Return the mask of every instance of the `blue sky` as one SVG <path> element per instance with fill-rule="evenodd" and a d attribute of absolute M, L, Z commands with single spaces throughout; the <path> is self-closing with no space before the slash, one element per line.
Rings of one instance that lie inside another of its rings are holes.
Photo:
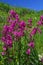
<path fill-rule="evenodd" d="M 19 7 L 28 8 L 35 10 L 43 10 L 43 0 L 0 0 L 0 2 L 8 3 L 8 4 Z"/>

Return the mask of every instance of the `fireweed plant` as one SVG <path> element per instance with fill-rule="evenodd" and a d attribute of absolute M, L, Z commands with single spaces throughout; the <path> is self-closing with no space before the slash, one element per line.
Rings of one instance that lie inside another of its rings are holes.
<path fill-rule="evenodd" d="M 2 50 L 1 54 L 3 58 L 3 65 L 43 65 L 43 56 L 40 61 L 38 55 L 36 48 L 35 47 L 35 38 L 34 38 L 37 33 L 41 34 L 42 30 L 41 32 L 40 26 L 43 26 L 43 16 L 41 16 L 39 21 L 37 22 L 35 27 L 33 27 L 32 21 L 31 17 L 28 21 L 29 22 L 26 22 L 22 20 L 20 20 L 19 16 L 14 10 L 10 10 L 9 13 L 9 15 L 7 19 L 7 25 L 6 23 L 3 27 L 1 40 L 3 43 L 3 47 L 2 45 L 3 50 Z"/>

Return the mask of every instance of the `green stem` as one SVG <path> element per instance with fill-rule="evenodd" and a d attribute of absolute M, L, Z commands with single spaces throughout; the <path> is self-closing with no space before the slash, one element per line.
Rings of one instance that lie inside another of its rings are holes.
<path fill-rule="evenodd" d="M 19 39 L 18 42 L 18 53 L 19 65 L 21 64 L 21 39 Z"/>

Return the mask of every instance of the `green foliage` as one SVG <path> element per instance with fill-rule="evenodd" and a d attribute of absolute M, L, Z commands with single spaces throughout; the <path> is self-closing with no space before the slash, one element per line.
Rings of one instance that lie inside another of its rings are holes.
<path fill-rule="evenodd" d="M 6 4 L 2 3 L 0 3 L 0 10 L 7 12 L 10 10 L 10 6 Z"/>

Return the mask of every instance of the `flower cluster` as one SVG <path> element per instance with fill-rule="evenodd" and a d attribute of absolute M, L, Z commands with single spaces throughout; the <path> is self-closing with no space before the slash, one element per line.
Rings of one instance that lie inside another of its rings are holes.
<path fill-rule="evenodd" d="M 36 35 L 37 31 L 40 35 L 42 31 L 41 30 L 39 26 L 41 25 L 42 27 L 43 23 L 43 16 L 40 16 L 40 21 L 38 21 L 36 27 L 33 28 L 32 29 L 29 35 L 30 36 L 30 40 L 28 44 L 29 48 L 27 49 L 26 54 L 30 55 L 31 51 L 31 48 L 34 48 L 35 45 L 34 40 L 33 38 L 35 38 L 32 36 Z M 29 26 L 30 24 L 32 28 L 32 20 L 33 19 L 29 19 L 28 22 Z"/>
<path fill-rule="evenodd" d="M 40 16 L 40 19 L 37 23 L 38 26 L 43 25 L 43 16 Z"/>
<path fill-rule="evenodd" d="M 24 36 L 24 32 L 26 25 L 26 24 L 23 20 L 21 21 L 19 20 L 19 16 L 18 15 L 14 10 L 10 10 L 9 13 L 10 14 L 7 20 L 8 22 L 8 24 L 6 25 L 4 25 L 2 32 L 2 40 L 4 43 L 4 48 L 2 48 L 6 51 L 8 48 L 12 48 L 13 44 L 13 40 L 17 41 L 20 37 Z M 4 52 L 2 52 L 2 55 L 4 55 Z"/>
<path fill-rule="evenodd" d="M 32 18 L 28 19 L 28 26 L 31 27 L 32 25 L 32 19 L 30 19 Z"/>
<path fill-rule="evenodd" d="M 30 55 L 31 51 L 30 47 L 31 48 L 34 48 L 34 44 L 35 46 L 34 41 L 30 41 L 28 44 L 29 48 L 27 49 L 26 54 Z"/>

